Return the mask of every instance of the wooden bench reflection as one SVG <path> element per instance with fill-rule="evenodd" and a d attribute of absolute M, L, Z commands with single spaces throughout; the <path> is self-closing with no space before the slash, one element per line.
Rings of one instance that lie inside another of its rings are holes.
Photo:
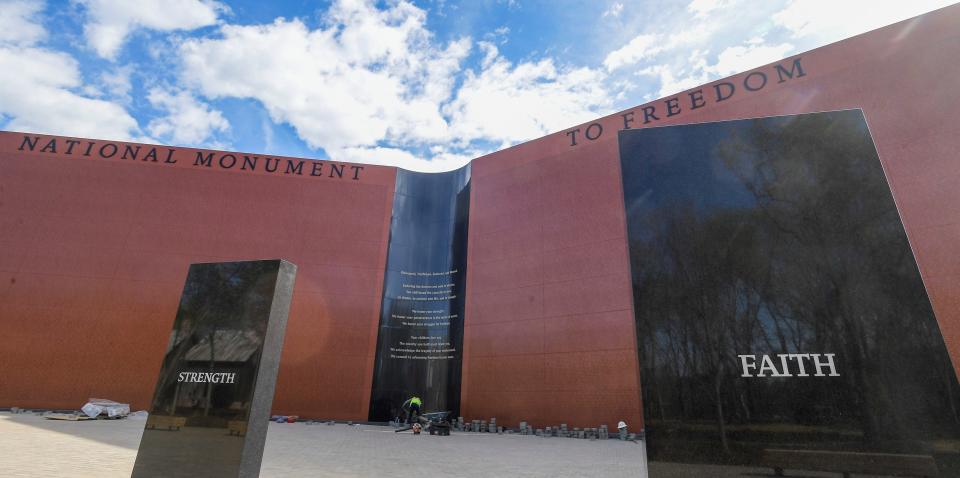
<path fill-rule="evenodd" d="M 765 449 L 761 461 L 762 466 L 772 468 L 777 476 L 785 476 L 784 470 L 822 471 L 842 473 L 844 478 L 850 478 L 851 474 L 869 474 L 887 476 L 898 476 L 931 478 L 939 476 L 936 464 L 932 456 L 918 455 L 801 450 Z"/>
<path fill-rule="evenodd" d="M 147 417 L 146 428 L 151 429 L 164 429 L 172 431 L 178 431 L 185 425 L 186 421 L 185 417 L 154 415 L 152 414 Z"/>

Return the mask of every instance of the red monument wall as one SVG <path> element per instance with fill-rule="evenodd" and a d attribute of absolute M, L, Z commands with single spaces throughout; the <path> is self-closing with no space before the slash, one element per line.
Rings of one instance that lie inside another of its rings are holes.
<path fill-rule="evenodd" d="M 286 173 L 286 157 L 274 173 L 241 170 L 243 154 L 235 154 L 237 164 L 215 152 L 210 167 L 195 164 L 197 151 L 178 147 L 168 164 L 165 147 L 158 147 L 157 160 L 142 160 L 149 146 L 143 145 L 138 160 L 121 159 L 126 144 L 97 141 L 85 157 L 86 139 L 68 153 L 68 138 L 57 138 L 56 152 L 49 150 L 49 136 L 25 135 L 37 144 L 23 152 L 24 133 L 0 133 L 0 327 L 4 334 L 0 351 L 0 406 L 75 408 L 94 395 L 146 407 L 152 388 L 170 330 L 188 263 L 285 257 L 299 266 L 274 406 L 275 412 L 322 418 L 365 420 L 368 410 L 396 169 L 364 165 L 355 181 L 352 166 L 324 161 L 318 176 L 307 161 L 299 172 Z M 472 173 L 461 415 L 467 418 L 496 418 L 508 427 L 523 419 L 535 425 L 595 426 L 625 420 L 635 429 L 642 423 L 639 374 L 616 133 L 620 129 L 853 108 L 863 108 L 955 366 L 960 364 L 960 216 L 960 125 L 957 121 L 960 44 L 960 6 L 954 6 L 612 115 L 474 160 Z"/>
<path fill-rule="evenodd" d="M 474 161 L 467 280 L 468 288 L 464 345 L 463 416 L 492 417 L 509 424 L 523 420 L 539 425 L 597 426 L 604 422 L 614 427 L 621 418 L 636 425 L 641 422 L 639 377 L 623 208 L 616 141 L 608 141 L 585 152 L 578 150 L 549 152 L 550 138 Z"/>
<path fill-rule="evenodd" d="M 166 147 L 158 147 L 156 161 L 147 157 L 150 145 L 129 145 L 140 148 L 137 160 L 121 159 L 128 144 L 96 140 L 87 157 L 87 139 L 70 147 L 70 139 L 0 132 L 0 323 L 2 327 L 0 402 L 5 406 L 75 409 L 92 396 L 130 402 L 135 409 L 147 408 L 190 263 L 285 257 L 299 266 L 274 405 L 275 411 L 343 419 L 365 418 L 368 409 L 395 169 L 365 165 L 354 171 L 348 164 L 337 178 L 338 163 L 324 162 L 318 171 L 309 160 L 287 172 L 287 157 L 274 164 L 275 173 L 267 173 L 265 157 L 260 155 L 257 171 L 243 170 L 243 154 L 234 154 L 237 163 L 227 170 L 233 159 L 215 152 L 209 167 L 195 164 L 198 151 L 178 147 L 169 160 Z M 23 138 L 36 140 L 32 149 Z"/>
<path fill-rule="evenodd" d="M 960 365 L 960 186 L 960 123 L 957 119 L 960 106 L 960 9 L 957 5 L 767 65 L 474 160 L 469 251 L 467 314 L 464 344 L 463 416 L 496 417 L 506 423 L 525 419 L 539 425 L 595 426 L 624 419 L 632 426 L 642 422 L 629 267 L 616 132 L 622 129 L 856 108 L 864 111 L 955 367 Z"/>

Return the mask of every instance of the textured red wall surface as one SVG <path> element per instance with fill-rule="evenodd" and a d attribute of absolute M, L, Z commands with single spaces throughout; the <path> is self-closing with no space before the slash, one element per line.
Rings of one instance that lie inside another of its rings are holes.
<path fill-rule="evenodd" d="M 463 416 L 468 417 L 497 417 L 498 422 L 510 424 L 523 420 L 538 425 L 598 426 L 605 422 L 615 428 L 618 419 L 639 425 L 641 418 L 637 356 L 616 141 L 607 141 L 587 151 L 576 150 L 541 155 L 534 145 L 512 149 L 496 158 L 485 158 L 474 162 L 467 278 L 468 287 L 464 347 Z"/>
<path fill-rule="evenodd" d="M 0 361 L 0 405 L 76 409 L 92 396 L 132 403 L 137 410 L 148 407 L 190 262 L 286 258 L 299 266 L 274 404 L 276 412 L 349 419 L 367 416 L 387 239 L 396 170 L 367 165 L 355 181 L 348 167 L 343 178 L 323 177 L 193 167 L 196 150 L 177 147 L 176 164 L 164 164 L 165 149 L 160 149 L 159 163 L 81 156 L 85 142 L 66 155 L 66 138 L 58 138 L 58 154 L 38 152 L 52 137 L 41 136 L 33 153 L 18 151 L 25 135 L 0 132 L 0 323 L 3 333 Z"/>
<path fill-rule="evenodd" d="M 624 419 L 633 426 L 642 422 L 638 369 L 616 131 L 624 128 L 625 118 L 619 113 L 475 160 L 473 170 L 462 414 L 466 417 L 495 417 L 507 424 L 524 419 L 539 425 L 595 426 Z M 621 112 L 633 114 L 631 128 L 856 108 L 863 108 L 954 364 L 960 366 L 960 186 L 960 120 L 960 27 L 960 4 Z M 731 98 L 716 103 L 714 84 L 732 82 L 737 90 Z M 644 125 L 643 106 L 653 106 L 656 119 Z M 704 98 L 702 106 L 692 110 L 691 94 Z M 798 58 L 805 76 L 791 69 Z M 667 117 L 669 99 L 675 115 Z M 578 128 L 574 146 L 569 135 Z"/>
<path fill-rule="evenodd" d="M 147 406 L 189 263 L 282 257 L 300 265 L 274 404 L 275 412 L 361 421 L 367 417 L 395 170 L 366 165 L 360 181 L 193 168 L 194 150 L 178 148 L 176 165 L 16 151 L 24 135 L 0 132 L 0 406 L 76 408 L 91 395 Z M 617 113 L 580 126 L 574 146 L 568 130 L 477 159 L 473 164 L 461 415 L 470 418 L 496 417 L 510 427 L 522 419 L 537 425 L 595 426 L 625 420 L 635 429 L 642 423 L 639 367 L 636 348 L 616 131 L 624 127 L 624 117 Z M 960 364 L 960 146 L 958 79 L 960 75 L 960 6 L 955 6 L 778 62 L 787 71 L 799 58 L 805 75 L 781 78 L 772 64 L 632 109 L 632 128 L 852 108 L 863 108 L 954 363 Z M 713 87 L 728 80 L 738 91 L 726 101 L 715 102 Z M 748 75 L 756 89 L 760 72 L 767 76 L 765 87 L 749 92 L 743 86 Z M 653 106 L 659 119 L 644 126 L 643 106 Z M 702 90 L 704 105 L 691 110 L 691 96 Z M 667 100 L 676 97 L 680 111 L 669 118 Z"/>

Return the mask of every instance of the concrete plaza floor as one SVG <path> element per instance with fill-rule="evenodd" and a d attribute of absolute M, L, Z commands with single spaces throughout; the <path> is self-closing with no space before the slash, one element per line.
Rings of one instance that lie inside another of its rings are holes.
<path fill-rule="evenodd" d="M 614 440 L 598 441 L 482 433 L 454 433 L 448 437 L 394 433 L 393 428 L 373 426 L 282 424 L 270 423 L 261 472 L 261 477 L 398 477 L 403 478 L 516 476 L 531 478 L 614 477 L 647 478 L 644 443 Z M 37 415 L 0 412 L 0 477 L 76 477 L 88 478 L 130 477 L 145 422 L 134 419 L 73 422 L 46 420 Z M 650 477 L 657 478 L 753 478 L 773 477 L 772 470 L 762 468 L 650 463 Z M 792 478 L 837 478 L 839 474 L 790 471 Z"/>
<path fill-rule="evenodd" d="M 394 433 L 392 428 L 371 426 L 283 424 L 270 423 L 261 473 L 262 477 L 399 477 L 424 478 L 436 476 L 473 477 L 508 476 L 533 477 L 573 477 L 596 476 L 645 477 L 645 456 L 642 443 L 624 442 L 615 440 L 597 441 L 481 433 L 454 433 L 448 437 Z M 0 416 L 0 477 L 130 477 L 144 424 L 143 420 L 126 419 L 74 422 L 46 420 L 34 414 L 13 414 L 2 412 Z"/>

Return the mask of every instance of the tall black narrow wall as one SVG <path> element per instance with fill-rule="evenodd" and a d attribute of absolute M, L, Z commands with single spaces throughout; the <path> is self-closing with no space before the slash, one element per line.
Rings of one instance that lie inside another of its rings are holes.
<path fill-rule="evenodd" d="M 401 404 L 413 394 L 422 398 L 424 412 L 443 411 L 459 412 L 467 251 L 467 235 L 470 189 L 470 165 L 447 173 L 421 173 L 399 170 L 397 176 L 386 271 L 369 419 L 373 421 L 387 421 L 398 416 Z"/>

